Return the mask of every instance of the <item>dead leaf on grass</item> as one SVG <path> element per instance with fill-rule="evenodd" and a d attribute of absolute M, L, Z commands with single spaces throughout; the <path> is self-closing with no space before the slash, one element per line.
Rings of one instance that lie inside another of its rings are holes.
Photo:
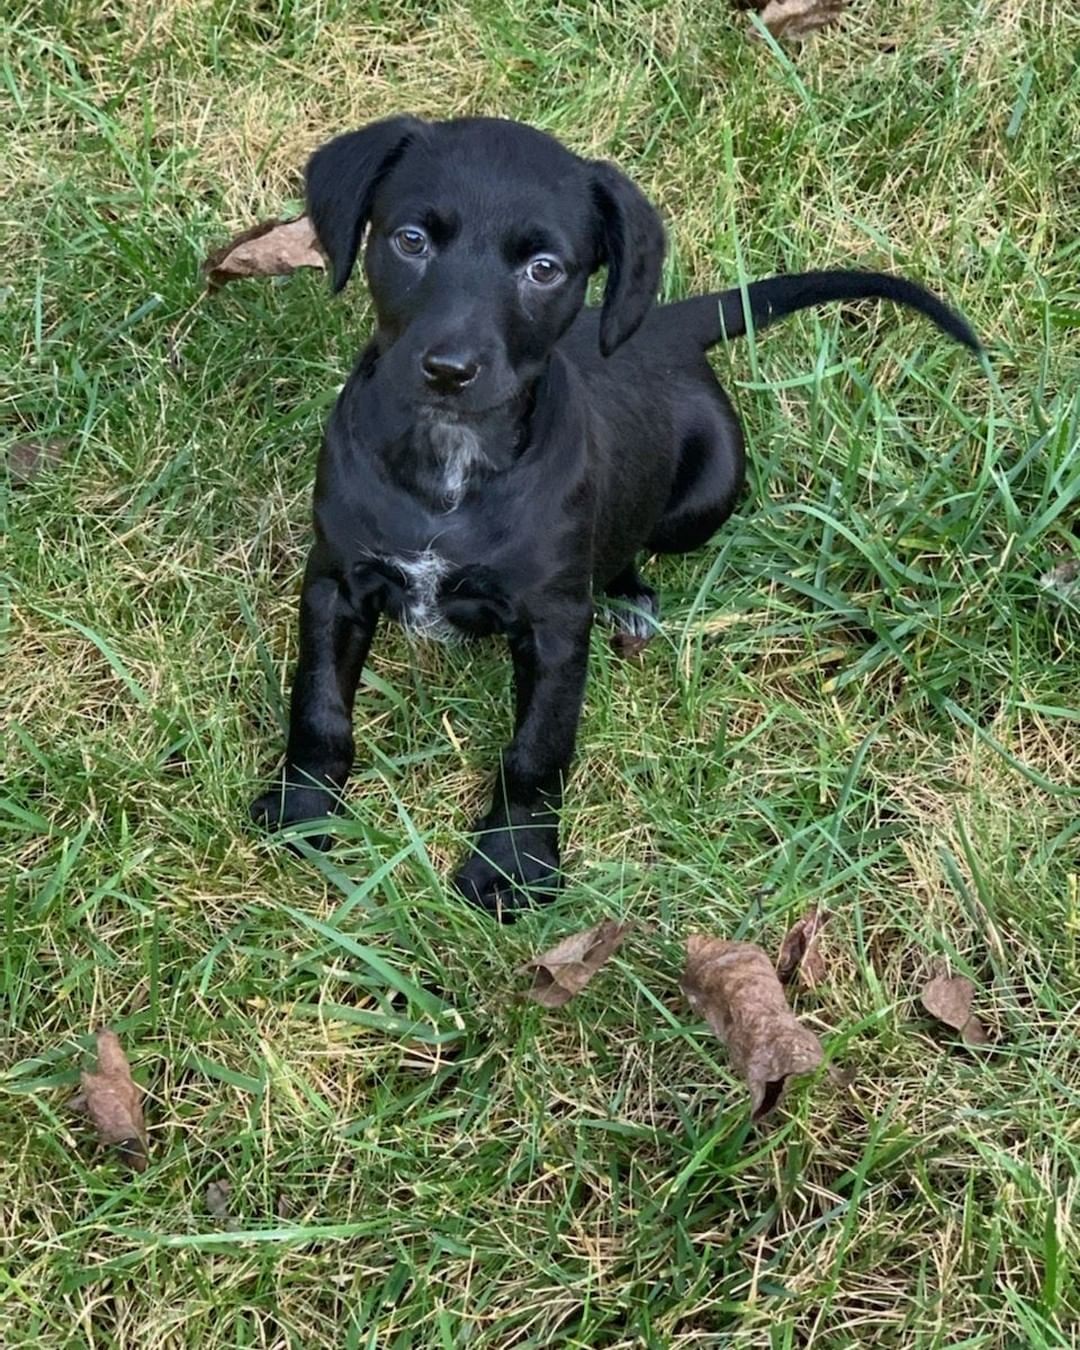
<path fill-rule="evenodd" d="M 774 38 L 805 40 L 818 30 L 838 21 L 845 8 L 846 0 L 766 0 L 754 0 L 752 7 L 758 10 L 762 22 Z M 752 36 L 758 36 L 757 30 L 752 29 Z"/>
<path fill-rule="evenodd" d="M 606 919 L 589 928 L 569 936 L 544 953 L 531 959 L 520 968 L 519 974 L 532 974 L 534 980 L 527 996 L 544 1007 L 559 1009 L 584 989 L 596 972 L 612 957 L 622 944 L 630 925 Z"/>
<path fill-rule="evenodd" d="M 969 1045 L 986 1045 L 990 1043 L 990 1039 L 980 1019 L 971 1013 L 971 1005 L 974 993 L 974 984 L 963 976 L 950 976 L 938 973 L 926 984 L 921 992 L 920 999 L 925 1010 L 942 1023 L 959 1032 L 962 1040 Z"/>
<path fill-rule="evenodd" d="M 7 447 L 6 462 L 11 487 L 23 487 L 34 481 L 41 474 L 62 464 L 70 444 L 68 440 L 61 438 L 53 438 L 46 441 L 27 440 L 15 442 Z"/>
<path fill-rule="evenodd" d="M 826 965 L 818 944 L 820 934 L 831 916 L 814 905 L 792 925 L 782 941 L 776 963 L 777 977 L 782 985 L 789 985 L 797 974 L 805 987 L 811 989 L 823 982 L 826 974 Z"/>
<path fill-rule="evenodd" d="M 828 1068 L 828 1077 L 830 1082 L 841 1091 L 849 1088 L 855 1083 L 857 1076 L 856 1070 L 849 1066 L 843 1066 L 833 1063 Z"/>
<path fill-rule="evenodd" d="M 1080 603 L 1080 559 L 1064 561 L 1040 576 L 1039 585 L 1060 599 Z"/>
<path fill-rule="evenodd" d="M 325 258 L 319 250 L 313 225 L 309 217 L 303 216 L 290 220 L 265 222 L 242 233 L 207 258 L 203 265 L 209 288 L 215 289 L 233 280 L 241 278 L 289 275 L 301 267 L 325 269 Z"/>
<path fill-rule="evenodd" d="M 81 1074 L 82 1094 L 72 1103 L 89 1114 L 102 1141 L 117 1148 L 123 1158 L 137 1172 L 145 1171 L 148 1164 L 147 1140 L 141 1102 L 142 1093 L 132 1079 L 128 1062 L 118 1037 L 107 1027 L 97 1032 L 98 1072 L 85 1071 Z"/>
<path fill-rule="evenodd" d="M 980 1019 L 976 1016 L 971 1016 L 960 1032 L 962 1040 L 969 1046 L 984 1046 L 992 1044 L 991 1038 Z"/>
<path fill-rule="evenodd" d="M 210 1182 L 205 1193 L 205 1200 L 206 1208 L 213 1217 L 221 1221 L 226 1228 L 235 1228 L 236 1221 L 231 1212 L 230 1201 L 232 1186 L 228 1180 L 223 1180 Z"/>
<path fill-rule="evenodd" d="M 749 1086 L 753 1119 L 761 1119 L 776 1106 L 788 1078 L 810 1072 L 821 1063 L 822 1049 L 817 1037 L 797 1021 L 787 1004 L 784 993 L 768 955 L 758 945 L 695 935 L 686 942 L 687 959 L 681 987 L 696 1012 L 705 1019 L 727 1048 L 734 1070 Z"/>

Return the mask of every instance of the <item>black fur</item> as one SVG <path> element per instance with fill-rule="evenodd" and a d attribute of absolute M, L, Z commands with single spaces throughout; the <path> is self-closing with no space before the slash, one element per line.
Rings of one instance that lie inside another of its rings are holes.
<path fill-rule="evenodd" d="M 381 614 L 439 636 L 503 634 L 514 664 L 515 734 L 501 756 L 490 810 L 476 824 L 476 844 L 455 881 L 464 896 L 503 915 L 556 887 L 559 861 L 557 816 L 583 699 L 594 596 L 606 593 L 622 604 L 627 631 L 644 636 L 656 611 L 656 597 L 636 572 L 641 554 L 686 551 L 703 545 L 731 513 L 744 482 L 744 451 L 738 419 L 704 356 L 709 346 L 745 331 L 747 310 L 756 328 L 825 300 L 883 297 L 921 310 L 948 334 L 977 351 L 978 343 L 965 321 L 914 282 L 873 273 L 823 272 L 777 277 L 740 289 L 654 307 L 665 241 L 659 217 L 643 195 L 613 166 L 581 160 L 544 133 L 505 120 L 469 119 L 433 124 L 398 117 L 339 138 L 317 152 L 307 168 L 309 207 L 338 289 L 347 282 L 367 227 L 364 263 L 378 324 L 329 419 L 315 489 L 315 535 L 301 600 L 300 647 L 284 773 L 251 808 L 257 821 L 282 825 L 331 813 L 354 762 L 352 715 L 355 690 Z M 600 310 L 584 308 L 588 278 L 606 266 L 607 287 Z"/>

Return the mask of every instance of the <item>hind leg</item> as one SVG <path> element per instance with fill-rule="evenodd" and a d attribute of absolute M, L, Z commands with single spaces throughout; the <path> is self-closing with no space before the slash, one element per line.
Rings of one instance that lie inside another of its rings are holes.
<path fill-rule="evenodd" d="M 674 480 L 667 502 L 645 545 L 650 553 L 685 553 L 705 545 L 733 511 L 745 481 L 745 456 L 741 427 L 730 402 L 706 363 L 699 373 L 700 384 L 692 388 L 680 409 L 676 435 L 678 461 Z M 659 629 L 659 602 L 655 591 L 644 581 L 632 560 L 602 590 L 616 603 L 606 609 L 615 631 L 611 642 L 616 651 L 626 655 L 638 652 Z"/>
<path fill-rule="evenodd" d="M 632 561 L 620 573 L 604 586 L 604 593 L 613 603 L 602 607 L 612 626 L 612 648 L 621 655 L 631 655 L 639 651 L 658 632 L 660 607 L 657 592 L 643 580 Z"/>
<path fill-rule="evenodd" d="M 709 387 L 685 406 L 680 415 L 678 465 L 674 484 L 662 515 L 646 543 L 649 551 L 661 553 L 684 553 L 703 546 L 734 510 L 745 479 L 745 454 L 740 424 L 726 395 L 708 371 Z"/>

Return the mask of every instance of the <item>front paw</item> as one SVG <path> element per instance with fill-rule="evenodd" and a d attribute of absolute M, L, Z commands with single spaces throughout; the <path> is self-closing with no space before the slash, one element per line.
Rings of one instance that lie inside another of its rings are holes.
<path fill-rule="evenodd" d="M 495 828 L 485 827 L 482 822 L 478 829 L 474 850 L 454 879 L 454 886 L 466 899 L 498 917 L 503 922 L 513 922 L 520 911 L 552 900 L 559 886 L 559 853 L 557 824 L 531 825 L 505 825 Z"/>
<path fill-rule="evenodd" d="M 338 800 L 330 791 L 312 786 L 300 786 L 279 781 L 253 801 L 250 808 L 250 815 L 255 824 L 267 830 L 276 831 L 335 814 L 341 809 Z M 320 851 L 327 851 L 334 842 L 332 836 L 324 833 L 303 835 L 304 841 L 310 846 Z"/>

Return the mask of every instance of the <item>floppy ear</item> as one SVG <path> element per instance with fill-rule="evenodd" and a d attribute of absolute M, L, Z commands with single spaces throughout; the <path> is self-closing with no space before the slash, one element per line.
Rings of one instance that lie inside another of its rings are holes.
<path fill-rule="evenodd" d="M 357 131 L 337 137 L 316 151 L 308 162 L 305 175 L 308 207 L 319 241 L 331 264 L 333 292 L 340 292 L 350 277 L 378 184 L 399 160 L 409 142 L 426 125 L 413 117 L 399 116 L 374 123 Z"/>
<path fill-rule="evenodd" d="M 600 324 L 600 349 L 607 357 L 636 331 L 656 297 L 665 247 L 664 229 L 658 213 L 642 192 L 624 175 L 612 165 L 599 161 L 592 164 L 591 189 L 596 209 L 598 229 L 597 266 L 606 262 L 608 271 Z"/>

